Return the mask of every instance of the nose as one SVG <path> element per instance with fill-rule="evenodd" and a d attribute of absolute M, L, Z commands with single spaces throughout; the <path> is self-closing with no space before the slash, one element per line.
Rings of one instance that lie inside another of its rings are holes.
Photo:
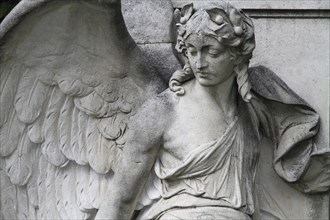
<path fill-rule="evenodd" d="M 196 69 L 198 70 L 205 69 L 203 68 L 207 67 L 207 62 L 203 56 L 202 55 L 198 55 L 196 61 Z"/>

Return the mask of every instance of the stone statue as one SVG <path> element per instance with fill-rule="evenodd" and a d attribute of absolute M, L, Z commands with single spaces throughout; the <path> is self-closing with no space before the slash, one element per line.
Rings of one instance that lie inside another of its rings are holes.
<path fill-rule="evenodd" d="M 259 185 L 260 177 L 257 169 L 262 139 L 267 139 L 274 148 L 274 168 L 279 176 L 301 192 L 311 193 L 328 191 L 330 186 L 330 152 L 317 150 L 313 140 L 318 131 L 320 120 L 315 110 L 296 94 L 270 70 L 263 66 L 248 68 L 255 47 L 254 28 L 251 19 L 240 10 L 224 2 L 195 10 L 192 3 L 174 12 L 178 34 L 176 47 L 184 67 L 172 75 L 167 89 L 161 77 L 145 65 L 145 58 L 126 29 L 119 0 L 107 1 L 57 1 L 47 3 L 44 9 L 27 18 L 13 29 L 12 24 L 6 21 L 0 31 L 2 51 L 0 72 L 1 76 L 1 149 L 1 218 L 80 219 L 254 219 L 280 219 L 280 217 L 263 210 L 263 192 Z M 65 33 L 49 26 L 53 21 L 64 25 Z M 77 17 L 77 13 L 85 15 L 75 20 L 66 20 L 67 17 Z M 95 26 L 93 22 L 98 22 L 103 25 Z"/>

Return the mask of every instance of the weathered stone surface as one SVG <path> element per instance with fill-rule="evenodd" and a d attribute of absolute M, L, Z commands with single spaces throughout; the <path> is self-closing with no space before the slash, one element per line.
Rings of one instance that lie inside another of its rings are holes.
<path fill-rule="evenodd" d="M 320 130 L 315 142 L 318 149 L 329 150 L 329 73 L 329 50 L 324 48 L 330 48 L 330 19 L 268 19 L 264 19 L 254 19 L 257 45 L 251 65 L 265 65 L 273 70 L 295 91 L 309 103 L 319 112 L 321 119 Z M 298 219 L 327 219 L 329 215 L 329 195 L 317 195 L 319 196 L 301 194 L 294 190 L 276 175 L 272 168 L 270 161 L 271 150 L 268 145 L 261 157 L 261 164 L 263 160 L 265 165 L 261 167 L 261 172 L 268 177 L 264 179 L 266 186 L 273 182 L 275 189 L 270 189 L 270 194 L 275 197 L 284 213 L 288 213 L 287 218 Z M 275 190 L 282 193 L 274 193 Z"/>
<path fill-rule="evenodd" d="M 181 67 L 181 66 L 176 58 L 173 53 L 173 44 L 169 43 L 156 43 L 154 44 L 139 44 L 139 46 L 146 56 L 146 61 L 148 65 L 155 67 L 157 73 L 159 73 L 163 79 L 167 82 L 168 82 L 170 78 L 175 71 L 182 68 Z"/>
<path fill-rule="evenodd" d="M 134 39 L 138 44 L 157 43 L 168 43 L 173 42 L 173 38 L 171 30 L 171 26 L 173 10 L 172 3 L 170 0 L 159 0 L 155 1 L 151 0 L 123 0 L 122 5 L 123 14 L 125 19 L 125 22 L 130 33 Z"/>
<path fill-rule="evenodd" d="M 312 0 L 314 1 L 306 0 L 289 0 L 291 1 L 283 0 L 265 0 L 267 1 L 251 0 L 248 1 L 244 0 L 228 0 L 229 3 L 237 7 L 244 9 L 272 9 L 296 10 L 298 9 L 307 10 L 316 10 L 329 9 L 330 5 L 329 1 L 323 0 Z M 187 4 L 192 3 L 198 7 L 202 7 L 208 4 L 213 3 L 217 4 L 220 1 L 212 0 L 202 0 L 204 1 L 196 0 L 172 0 L 174 7 L 181 7 Z"/>
<path fill-rule="evenodd" d="M 264 65 L 277 72 L 282 79 L 295 91 L 316 109 L 320 113 L 322 120 L 320 134 L 317 139 L 317 146 L 323 148 L 330 148 L 329 143 L 329 92 L 329 86 L 330 54 L 328 48 L 330 48 L 330 41 L 329 37 L 330 31 L 330 19 L 255 19 L 256 35 L 257 46 L 251 61 L 251 65 Z"/>
<path fill-rule="evenodd" d="M 250 64 L 257 67 L 246 69 L 254 46 L 252 25 L 249 19 L 229 6 L 203 14 L 186 6 L 181 14 L 178 50 L 185 59 L 185 67 L 181 68 L 173 53 L 173 30 L 171 1 L 123 0 L 122 10 L 128 29 L 135 41 L 128 37 L 116 0 L 80 1 L 23 0 L 0 28 L 0 38 L 13 28 L 6 38 L 1 39 L 0 83 L 1 99 L 0 136 L 1 218 L 59 219 L 128 218 L 133 214 L 134 209 L 141 210 L 139 217 L 157 217 L 166 209 L 164 217 L 248 219 L 266 219 L 272 217 L 283 219 L 329 219 L 329 196 L 325 193 L 307 195 L 303 192 L 323 192 L 329 188 L 330 147 L 329 142 L 329 50 L 330 19 L 317 19 L 311 13 L 307 19 L 277 19 L 275 14 L 268 18 L 254 20 L 257 46 Z M 263 17 L 267 17 L 268 10 L 294 9 L 303 10 L 329 10 L 328 2 L 322 1 L 298 5 L 298 1 L 282 1 L 282 6 L 276 1 L 256 2 L 232 1 L 235 5 L 258 10 Z M 246 55 L 244 62 L 226 49 L 239 44 L 241 36 L 244 46 L 237 49 Z M 163 90 L 173 71 L 169 89 L 137 108 L 143 101 Z M 220 8 L 224 4 L 213 1 L 195 1 L 201 9 L 210 2 L 215 2 Z M 271 70 L 259 65 L 264 65 L 275 71 L 298 95 L 293 92 Z M 172 0 L 177 6 L 188 1 Z M 216 31 L 223 22 L 226 30 Z M 199 14 L 194 22 L 190 15 L 194 13 Z M 143 54 L 135 48 L 136 42 Z M 298 97 L 303 97 L 311 106 Z"/>

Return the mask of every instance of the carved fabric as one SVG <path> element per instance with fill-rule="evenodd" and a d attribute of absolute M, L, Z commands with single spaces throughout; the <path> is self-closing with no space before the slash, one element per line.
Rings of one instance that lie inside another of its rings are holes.
<path fill-rule="evenodd" d="M 256 135 L 248 130 L 249 119 L 242 109 L 244 108 L 239 108 L 239 112 L 235 119 L 228 127 L 225 132 L 217 140 L 198 146 L 179 164 L 167 163 L 166 165 L 161 159 L 162 157 L 161 153 L 155 164 L 155 172 L 162 181 L 163 187 L 162 193 L 162 198 L 150 211 L 148 218 L 152 219 L 161 213 L 174 207 L 188 208 L 189 207 L 208 207 L 212 206 L 227 207 L 238 210 L 247 215 L 251 216 L 254 212 L 253 191 L 255 180 L 256 166 L 259 153 L 258 145 L 259 141 Z M 240 100 L 241 104 L 244 101 Z"/>
<path fill-rule="evenodd" d="M 313 139 L 318 130 L 319 118 L 316 112 L 287 87 L 274 73 L 263 67 L 258 67 L 250 70 L 251 81 L 263 86 L 253 87 L 254 96 L 251 103 L 245 103 L 239 97 L 238 112 L 238 120 L 233 122 L 219 139 L 196 147 L 181 163 L 176 164 L 163 162 L 160 155 L 155 164 L 155 172 L 162 181 L 162 199 L 151 208 L 145 216 L 149 219 L 157 218 L 167 211 L 175 208 L 208 207 L 213 206 L 233 208 L 251 216 L 255 213 L 255 198 L 261 198 L 261 204 L 265 202 L 261 190 L 254 192 L 256 181 L 256 171 L 260 148 L 260 141 L 263 135 L 274 143 L 274 162 L 276 173 L 288 182 L 298 182 L 295 184 L 304 186 L 303 191 L 307 191 L 308 186 L 302 180 L 312 156 L 319 154 L 314 147 Z"/>
<path fill-rule="evenodd" d="M 159 217 L 157 220 L 169 220 L 167 219 L 175 220 L 196 219 L 203 219 L 218 220 L 223 219 L 244 220 L 251 220 L 251 218 L 247 215 L 237 210 L 232 209 L 223 207 L 196 207 L 198 208 L 184 209 L 185 210 L 180 209 L 176 209 L 170 210 Z"/>
<path fill-rule="evenodd" d="M 311 159 L 315 156 L 326 152 L 321 147 L 317 148 L 314 144 L 314 138 L 319 129 L 320 118 L 316 111 L 311 107 L 301 98 L 288 87 L 278 76 L 268 69 L 262 66 L 249 68 L 249 79 L 252 85 L 252 90 L 256 96 L 248 106 L 249 110 L 254 122 L 255 127 L 261 127 L 261 131 L 267 138 L 273 142 L 274 146 L 274 167 L 278 175 L 287 181 L 296 184 L 299 190 L 307 192 L 312 190 L 308 188 L 313 188 L 313 192 L 321 192 L 325 190 L 322 186 L 309 185 L 305 183 L 297 181 L 303 179 Z M 314 176 L 322 176 L 322 169 Z"/>

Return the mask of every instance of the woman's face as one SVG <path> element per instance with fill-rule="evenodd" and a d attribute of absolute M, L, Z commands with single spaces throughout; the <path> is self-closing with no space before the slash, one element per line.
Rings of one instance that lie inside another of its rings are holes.
<path fill-rule="evenodd" d="M 193 34 L 188 37 L 185 43 L 187 48 L 187 55 L 192 69 L 197 81 L 203 86 L 209 86 L 207 87 L 215 86 L 219 85 L 228 79 L 233 73 L 234 67 L 234 63 L 232 58 L 231 60 L 231 54 L 227 47 L 222 45 L 215 39 L 209 36 Z"/>

